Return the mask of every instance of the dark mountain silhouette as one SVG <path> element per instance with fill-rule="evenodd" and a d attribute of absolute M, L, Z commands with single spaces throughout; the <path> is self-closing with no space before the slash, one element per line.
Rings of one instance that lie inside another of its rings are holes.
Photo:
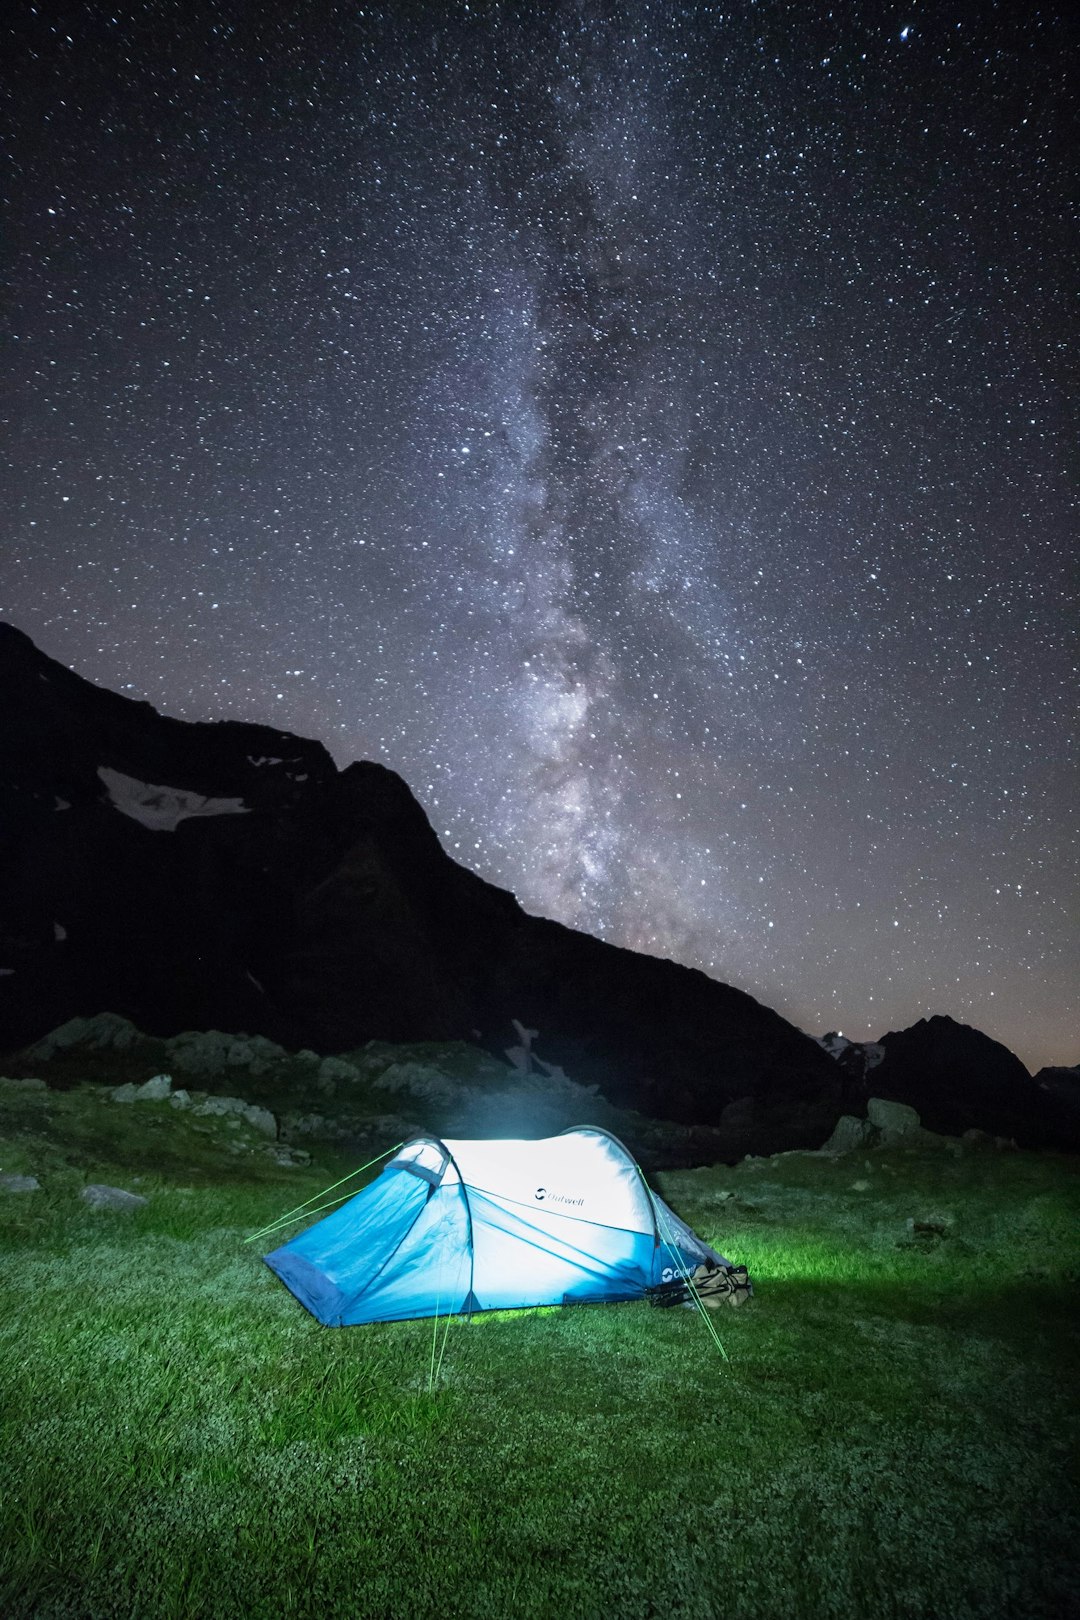
<path fill-rule="evenodd" d="M 750 996 L 677 964 L 620 949 L 523 911 L 515 899 L 449 858 L 405 782 L 383 766 L 363 761 L 339 771 L 322 745 L 264 726 L 232 722 L 186 723 L 92 684 L 42 654 L 24 633 L 0 623 L 0 1050 L 18 1049 L 71 1017 L 111 1009 L 153 1035 L 210 1027 L 264 1034 L 288 1046 L 340 1052 L 374 1038 L 395 1041 L 466 1039 L 500 1052 L 514 1040 L 512 1018 L 540 1032 L 536 1050 L 584 1084 L 596 1083 L 612 1102 L 680 1122 L 724 1124 L 732 1155 L 821 1144 L 841 1109 L 842 1074 L 817 1044 Z"/>
<path fill-rule="evenodd" d="M 512 896 L 451 860 L 403 779 L 376 763 L 359 762 L 339 771 L 322 744 L 258 724 L 181 722 L 90 683 L 41 653 L 24 633 L 0 622 L 0 1051 L 13 1052 L 74 1016 L 116 1011 L 152 1035 L 211 1028 L 265 1035 L 288 1047 L 338 1053 L 373 1039 L 402 1042 L 465 1039 L 501 1054 L 515 1039 L 513 1020 L 538 1031 L 537 1053 L 621 1106 L 688 1124 L 720 1125 L 729 1155 L 821 1145 L 840 1112 L 861 1112 L 871 1094 L 911 1103 L 931 1130 L 955 1134 L 973 1126 L 1033 1146 L 1080 1146 L 1076 1070 L 1046 1070 L 1034 1080 L 1006 1047 L 948 1017 L 933 1017 L 865 1046 L 832 1036 L 816 1043 L 752 997 L 680 965 L 618 948 L 524 911 Z"/>
<path fill-rule="evenodd" d="M 1080 1090 L 1073 1070 L 1043 1070 L 1033 1080 L 1024 1065 L 1007 1047 L 978 1030 L 942 1014 L 921 1020 L 905 1030 L 887 1033 L 874 1043 L 854 1043 L 831 1033 L 821 1041 L 844 1072 L 848 1107 L 860 1112 L 870 1095 L 906 1103 L 916 1108 L 926 1129 L 952 1136 L 974 1128 L 1032 1147 L 1080 1148 Z"/>

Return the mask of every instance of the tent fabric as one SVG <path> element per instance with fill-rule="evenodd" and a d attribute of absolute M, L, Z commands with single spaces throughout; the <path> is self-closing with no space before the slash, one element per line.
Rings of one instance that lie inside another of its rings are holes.
<path fill-rule="evenodd" d="M 692 1271 L 706 1260 L 727 1264 L 653 1193 L 624 1144 L 601 1128 L 587 1127 L 537 1141 L 507 1140 L 469 1141 L 419 1137 L 405 1145 L 370 1186 L 265 1258 L 267 1264 L 320 1322 L 337 1326 L 544 1304 L 625 1300 L 643 1297 L 646 1288 Z"/>

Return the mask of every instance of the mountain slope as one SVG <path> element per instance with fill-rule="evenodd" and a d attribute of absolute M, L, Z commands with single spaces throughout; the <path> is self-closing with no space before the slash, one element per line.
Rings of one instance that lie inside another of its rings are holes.
<path fill-rule="evenodd" d="M 46 657 L 19 630 L 0 624 L 0 894 L 0 1049 L 23 1045 L 72 1016 L 110 1008 L 155 1035 L 208 1026 L 264 1034 L 286 1045 L 337 1052 L 376 1037 L 390 1041 L 468 1039 L 499 1051 L 513 1040 L 512 1018 L 540 1031 L 539 1050 L 584 1084 L 596 1083 L 613 1102 L 688 1122 L 718 1122 L 728 1104 L 732 1153 L 820 1144 L 841 1109 L 844 1076 L 818 1045 L 750 996 L 676 964 L 623 950 L 524 912 L 514 898 L 449 859 L 407 785 L 391 771 L 367 761 L 338 770 L 322 745 L 267 727 L 231 722 L 193 724 L 161 717 L 149 706 L 100 689 Z"/>

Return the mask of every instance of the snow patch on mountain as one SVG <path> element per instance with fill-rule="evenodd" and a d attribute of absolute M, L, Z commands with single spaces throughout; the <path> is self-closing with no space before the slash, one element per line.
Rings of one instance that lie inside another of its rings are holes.
<path fill-rule="evenodd" d="M 821 1037 L 815 1037 L 817 1044 L 839 1062 L 845 1053 L 857 1050 L 861 1052 L 865 1073 L 875 1068 L 884 1060 L 885 1050 L 883 1043 L 874 1042 L 854 1043 L 837 1032 L 831 1032 Z"/>
<path fill-rule="evenodd" d="M 240 798 L 211 798 L 189 790 L 146 783 L 103 765 L 96 772 L 109 793 L 110 801 L 115 808 L 150 830 L 171 832 L 183 820 L 191 817 L 249 813 L 249 809 Z"/>

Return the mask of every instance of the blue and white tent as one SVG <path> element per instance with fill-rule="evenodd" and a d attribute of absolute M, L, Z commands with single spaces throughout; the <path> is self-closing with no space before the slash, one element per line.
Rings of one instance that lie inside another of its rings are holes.
<path fill-rule="evenodd" d="M 543 1140 L 444 1140 L 423 1135 L 404 1145 L 373 1183 L 332 1213 L 268 1255 L 265 1261 L 321 1323 L 336 1326 L 548 1304 L 629 1300 L 642 1297 L 648 1287 L 690 1273 L 703 1262 L 726 1264 L 651 1189 L 626 1146 L 602 1129 L 583 1126 Z"/>

